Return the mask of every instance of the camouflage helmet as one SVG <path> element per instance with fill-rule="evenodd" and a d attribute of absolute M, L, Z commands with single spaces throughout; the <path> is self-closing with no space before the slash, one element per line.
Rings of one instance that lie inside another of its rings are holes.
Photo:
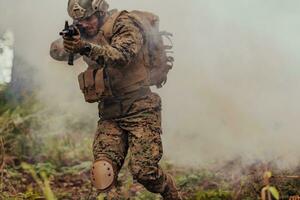
<path fill-rule="evenodd" d="M 104 0 L 69 0 L 68 5 L 68 10 L 69 16 L 76 20 L 79 20 L 87 18 L 97 12 L 107 12 L 109 6 L 107 2 Z"/>

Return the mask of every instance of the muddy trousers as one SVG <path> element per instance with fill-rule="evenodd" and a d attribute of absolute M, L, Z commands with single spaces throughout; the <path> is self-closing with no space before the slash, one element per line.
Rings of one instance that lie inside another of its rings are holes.
<path fill-rule="evenodd" d="M 106 157 L 112 161 L 118 172 L 124 164 L 124 161 L 128 151 L 130 148 L 130 156 L 129 165 L 130 171 L 134 179 L 135 180 L 140 183 L 149 191 L 153 193 L 162 193 L 166 186 L 166 175 L 158 164 L 162 156 L 163 152 L 161 137 L 161 118 L 160 101 L 155 107 L 151 107 L 155 101 L 159 101 L 159 97 L 153 95 L 134 104 L 131 110 L 131 114 L 122 118 L 110 120 L 100 120 L 98 123 L 98 127 L 93 146 L 93 151 L 95 160 L 99 160 L 103 157 Z M 135 110 L 140 110 L 139 106 L 142 104 L 144 107 L 148 102 L 149 104 L 145 110 L 137 112 Z"/>

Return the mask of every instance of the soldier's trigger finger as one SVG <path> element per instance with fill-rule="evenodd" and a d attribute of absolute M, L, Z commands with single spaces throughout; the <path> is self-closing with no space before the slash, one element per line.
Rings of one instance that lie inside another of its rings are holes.
<path fill-rule="evenodd" d="M 63 43 L 65 47 L 66 45 L 69 46 L 74 46 L 76 43 L 77 42 L 65 40 Z"/>
<path fill-rule="evenodd" d="M 80 35 L 79 37 L 77 36 L 72 36 L 74 37 L 69 38 L 71 37 L 64 38 L 64 43 L 67 43 L 71 45 L 72 43 L 73 45 L 79 43 L 80 39 Z"/>
<path fill-rule="evenodd" d="M 74 51 L 74 45 L 72 45 L 64 44 L 64 48 L 67 52 L 70 51 Z"/>
<path fill-rule="evenodd" d="M 66 45 L 64 45 L 64 49 L 66 50 L 73 51 L 74 50 L 74 46 L 70 45 L 72 46 Z"/>

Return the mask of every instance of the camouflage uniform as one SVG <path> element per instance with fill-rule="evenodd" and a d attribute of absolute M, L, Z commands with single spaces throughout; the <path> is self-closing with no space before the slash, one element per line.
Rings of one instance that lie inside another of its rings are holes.
<path fill-rule="evenodd" d="M 118 96 L 112 94 L 111 88 L 107 87 L 105 91 L 106 96 L 99 104 L 99 112 L 100 118 L 93 145 L 93 154 L 96 161 L 104 157 L 112 160 L 118 174 L 123 164 L 129 149 L 131 154 L 129 167 L 134 179 L 143 185 L 149 191 L 155 193 L 163 193 L 168 186 L 167 176 L 158 164 L 162 156 L 163 152 L 161 137 L 161 98 L 156 94 L 151 92 L 149 86 L 141 87 L 143 92 L 138 95 L 131 95 L 131 91 L 123 95 Z M 120 68 L 129 64 L 136 58 L 143 47 L 144 42 L 142 32 L 140 28 L 135 21 L 130 18 L 126 13 L 122 13 L 117 19 L 113 29 L 113 35 L 109 44 L 93 45 L 90 55 L 83 58 L 91 66 L 96 63 L 97 66 L 105 64 L 112 68 Z M 66 60 L 67 56 L 62 49 L 57 50 L 60 45 L 61 41 L 56 41 L 52 46 L 51 55 L 58 60 Z M 120 199 L 116 196 L 115 199 Z"/>
<path fill-rule="evenodd" d="M 94 141 L 93 149 L 95 161 L 100 159 L 104 154 L 115 162 L 118 170 L 122 167 L 129 148 L 131 153 L 130 164 L 130 170 L 135 180 L 142 184 L 150 191 L 156 193 L 161 193 L 164 189 L 164 183 L 165 177 L 164 173 L 158 164 L 162 156 L 163 151 L 161 137 L 161 99 L 157 94 L 149 92 L 149 93 L 131 103 L 124 103 L 123 107 L 125 107 L 121 116 L 112 117 L 112 119 L 106 119 L 105 113 L 109 113 L 116 106 L 120 105 L 117 103 L 106 106 L 100 103 L 100 117 L 105 118 L 99 120 L 98 129 Z M 91 59 L 100 62 L 109 63 L 110 66 L 119 67 L 128 64 L 135 57 L 142 47 L 143 43 L 143 37 L 140 30 L 127 15 L 121 15 L 116 22 L 114 27 L 112 40 L 110 45 L 100 46 L 94 47 L 91 53 Z"/>
<path fill-rule="evenodd" d="M 100 63 L 104 63 L 110 66 L 119 67 L 129 64 L 131 60 L 133 60 L 141 49 L 143 45 L 143 37 L 139 27 L 135 23 L 126 13 L 122 13 L 118 18 L 115 23 L 113 30 L 113 35 L 110 44 L 101 46 L 95 46 L 92 50 L 90 57 L 92 60 L 96 60 Z"/>
<path fill-rule="evenodd" d="M 132 174 L 135 179 L 146 187 L 150 192 L 161 193 L 164 187 L 164 174 L 158 164 L 162 156 L 163 152 L 161 138 L 161 101 L 159 95 L 152 93 L 143 98 L 135 101 L 126 116 L 119 118 L 107 120 L 102 120 L 100 119 L 97 132 L 95 138 L 93 147 L 95 160 L 99 159 L 102 155 L 106 155 L 116 163 L 118 169 L 121 169 L 128 150 L 129 148 L 131 153 L 130 164 L 130 169 Z"/>

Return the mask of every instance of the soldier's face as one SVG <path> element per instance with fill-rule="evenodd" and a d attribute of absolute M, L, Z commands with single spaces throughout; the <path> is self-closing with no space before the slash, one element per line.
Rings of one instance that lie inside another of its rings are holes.
<path fill-rule="evenodd" d="M 93 15 L 83 20 L 80 20 L 78 23 L 78 25 L 83 32 L 85 36 L 90 37 L 92 37 L 98 34 L 100 25 L 100 20 L 98 16 L 99 15 Z"/>

